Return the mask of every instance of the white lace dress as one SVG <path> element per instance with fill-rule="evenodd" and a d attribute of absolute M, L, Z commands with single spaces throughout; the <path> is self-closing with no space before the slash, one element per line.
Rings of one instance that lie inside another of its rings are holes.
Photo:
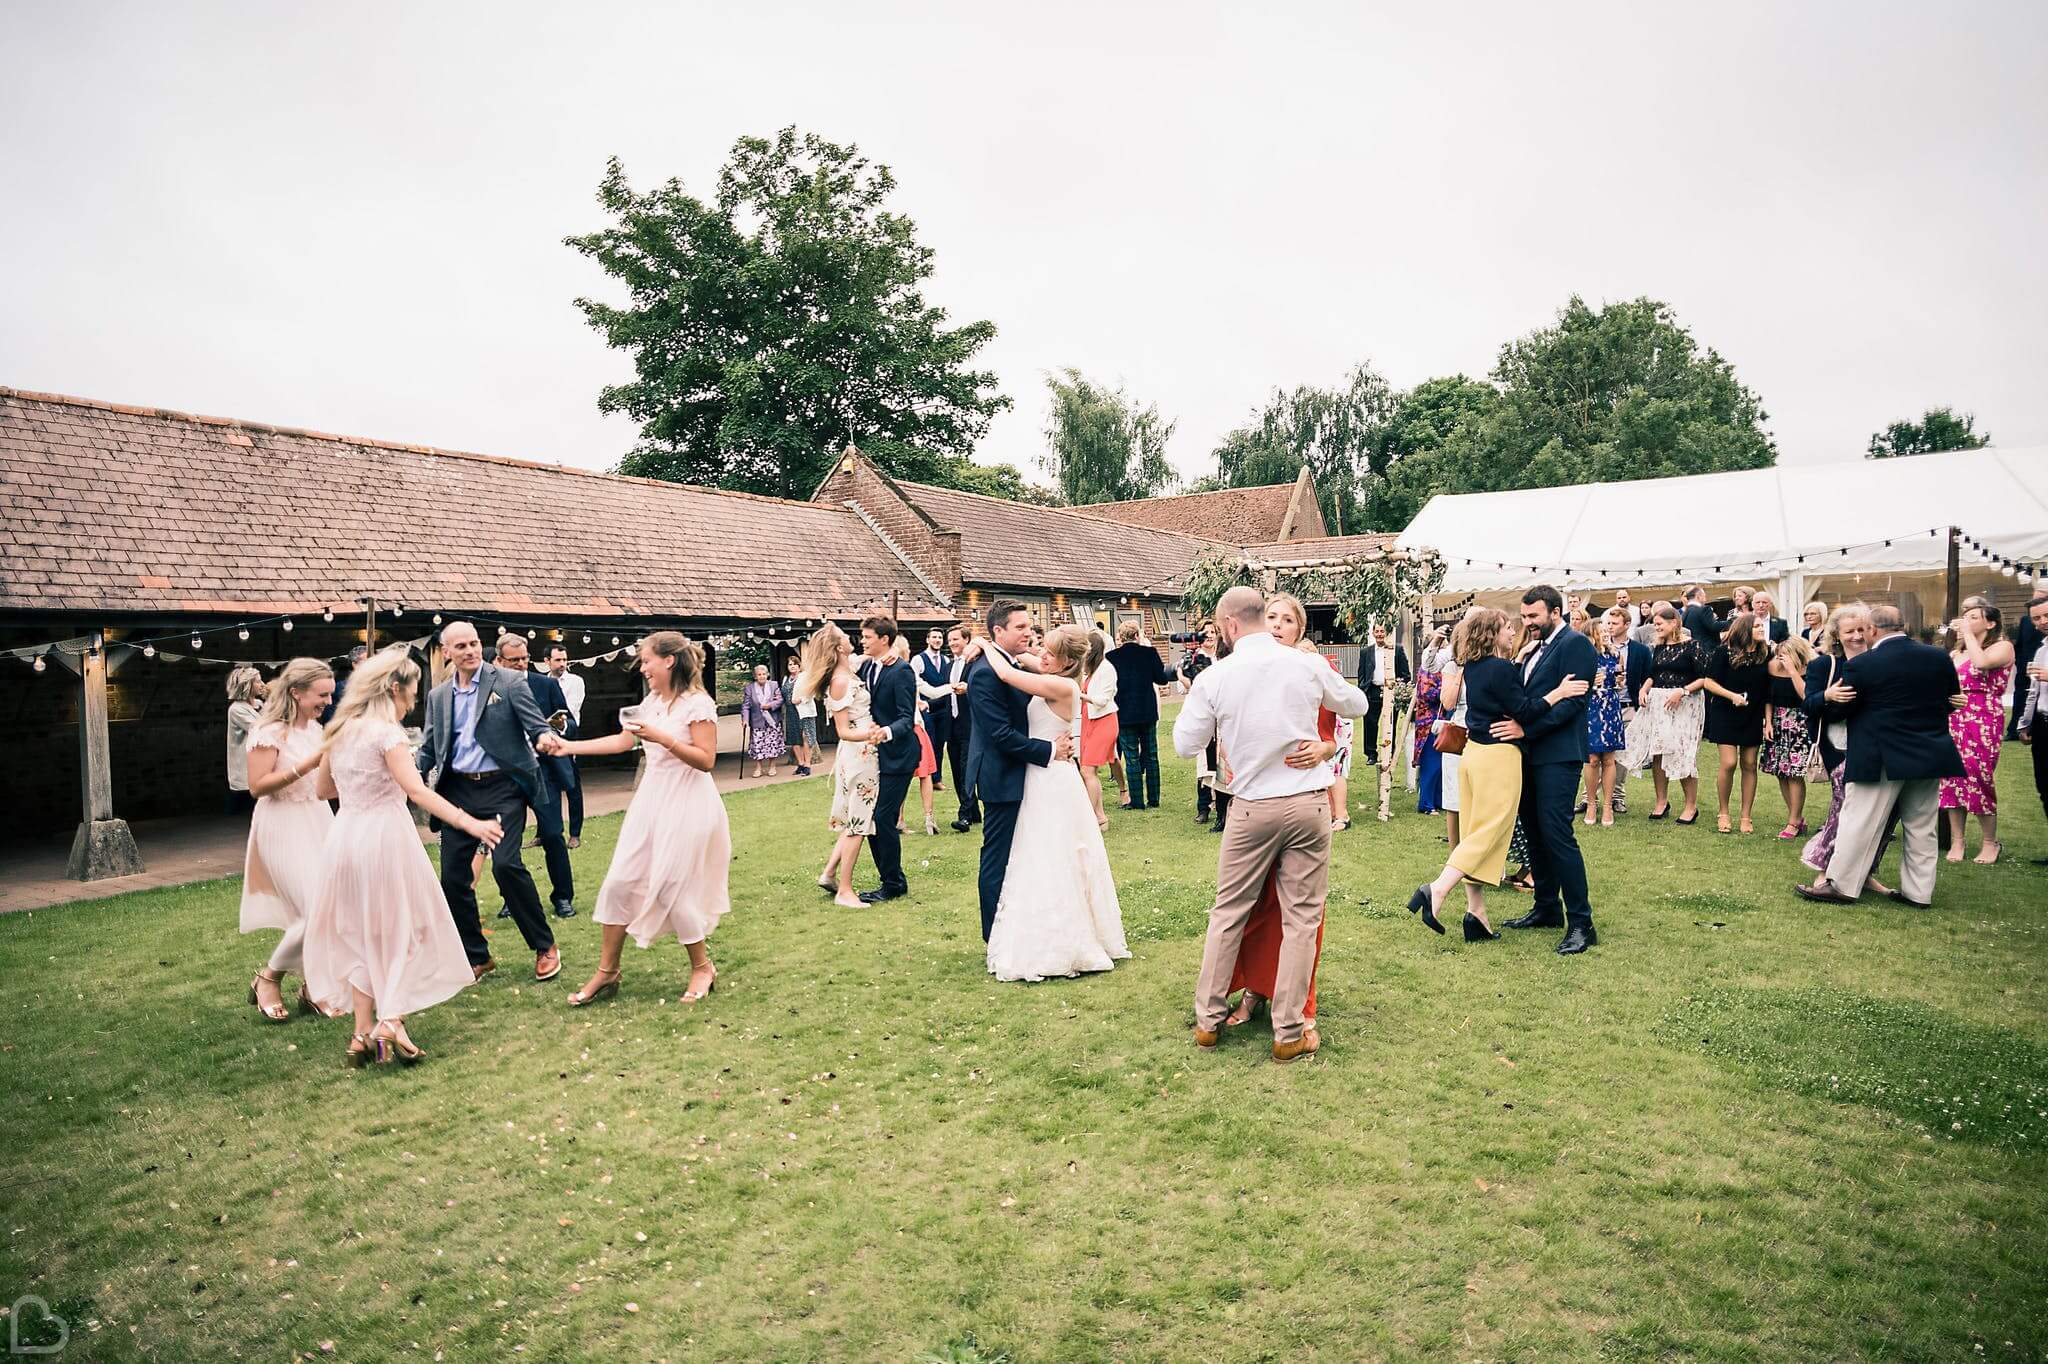
<path fill-rule="evenodd" d="M 1001 980 L 1033 981 L 1112 969 L 1116 960 L 1129 958 L 1117 894 L 1103 840 L 1078 769 L 1073 762 L 1054 762 L 1045 767 L 1028 766 L 1004 884 L 987 948 L 987 970 Z M 1027 714 L 1030 736 L 1049 741 L 1075 728 L 1055 715 L 1045 701 L 1033 697 Z"/>

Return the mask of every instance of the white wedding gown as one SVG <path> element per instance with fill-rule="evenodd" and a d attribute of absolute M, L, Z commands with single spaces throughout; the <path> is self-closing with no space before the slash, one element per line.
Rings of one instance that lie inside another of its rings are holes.
<path fill-rule="evenodd" d="M 1071 762 L 1055 762 L 1045 767 L 1028 766 L 1003 888 L 987 948 L 987 969 L 1000 980 L 1034 981 L 1113 969 L 1115 960 L 1129 958 L 1116 891 L 1102 837 L 1078 768 Z M 1044 700 L 1033 697 L 1027 714 L 1030 736 L 1050 741 L 1075 728 L 1057 717 Z"/>

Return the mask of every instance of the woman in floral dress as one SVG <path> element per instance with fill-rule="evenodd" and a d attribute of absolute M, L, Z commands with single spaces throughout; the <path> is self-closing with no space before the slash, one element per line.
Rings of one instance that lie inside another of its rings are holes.
<path fill-rule="evenodd" d="M 1762 771 L 1776 778 L 1788 813 L 1787 823 L 1778 836 L 1782 841 L 1806 837 L 1808 830 L 1805 811 L 1808 770 L 1814 759 L 1815 739 L 1804 704 L 1807 673 L 1814 658 L 1813 647 L 1801 636 L 1793 636 L 1775 645 L 1768 668 L 1770 691 L 1770 737 L 1760 758 Z"/>
<path fill-rule="evenodd" d="M 871 719 L 869 694 L 852 667 L 852 641 L 836 626 L 828 623 L 811 636 L 804 649 L 805 665 L 796 692 L 798 699 L 819 698 L 837 735 L 834 769 L 834 792 L 828 823 L 838 837 L 817 882 L 843 908 L 866 908 L 852 889 L 852 878 L 863 840 L 874 832 L 879 782 L 878 754 L 874 746 L 881 736 Z"/>
<path fill-rule="evenodd" d="M 1980 828 L 1980 849 L 1975 861 L 1986 866 L 1996 862 L 2003 848 L 1997 838 L 1996 766 L 2001 746 L 2004 716 L 2003 700 L 2016 658 L 2012 644 L 2003 637 L 2000 611 L 1984 597 L 1974 596 L 1963 602 L 1963 615 L 1950 626 L 1950 635 L 1957 643 L 1954 654 L 1963 704 L 1951 713 L 1950 729 L 1966 769 L 1965 777 L 1942 780 L 1939 800 L 1950 830 L 1949 862 L 1963 861 L 1967 814 L 1977 814 Z"/>
<path fill-rule="evenodd" d="M 780 685 L 772 680 L 767 664 L 756 664 L 753 671 L 752 679 L 743 691 L 742 718 L 748 734 L 747 757 L 752 763 L 755 777 L 777 775 L 776 762 L 787 747 L 782 714 L 783 694 Z"/>
<path fill-rule="evenodd" d="M 1585 822 L 1589 826 L 1597 822 L 1610 828 L 1613 824 L 1613 799 L 1619 776 L 1620 753 L 1626 748 L 1624 677 L 1625 617 L 1615 613 L 1622 622 L 1618 643 L 1616 632 L 1609 627 L 1605 616 L 1588 631 L 1596 650 L 1596 672 L 1586 700 L 1587 758 L 1584 780 L 1586 795 Z"/>

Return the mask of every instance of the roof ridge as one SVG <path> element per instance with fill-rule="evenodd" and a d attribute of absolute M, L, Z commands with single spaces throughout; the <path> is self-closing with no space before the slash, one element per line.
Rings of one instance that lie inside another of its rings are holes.
<path fill-rule="evenodd" d="M 1024 508 L 1097 522 L 1101 520 L 1082 509 L 1062 506 L 1050 506 L 961 489 L 906 480 L 897 480 L 898 487 L 934 491 L 952 495 L 973 498 L 1010 508 Z M 1118 523 L 1126 528 L 1191 541 L 1203 545 L 1222 545 L 1228 547 L 1226 542 L 1213 540 L 1187 532 L 1134 523 Z"/>
<path fill-rule="evenodd" d="M 1147 498 L 1125 499 L 1093 504 L 1086 504 L 1087 508 L 1123 507 L 1147 503 L 1157 503 L 1188 500 L 1213 496 L 1236 495 L 1267 491 L 1282 487 L 1293 488 L 1298 480 L 1290 480 L 1283 483 L 1214 489 L 1191 492 L 1167 494 Z"/>
<path fill-rule="evenodd" d="M 242 419 L 187 413 L 173 409 L 124 404 L 63 394 L 18 389 L 0 384 L 0 398 L 61 405 L 190 424 L 325 441 L 358 447 L 474 461 L 519 468 L 529 468 L 615 482 L 689 491 L 780 505 L 814 507 L 844 513 L 830 504 L 632 475 L 563 464 L 368 437 L 359 437 Z"/>

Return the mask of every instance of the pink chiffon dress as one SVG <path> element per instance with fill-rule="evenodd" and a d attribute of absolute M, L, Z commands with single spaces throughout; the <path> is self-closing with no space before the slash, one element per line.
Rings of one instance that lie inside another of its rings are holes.
<path fill-rule="evenodd" d="M 332 1012 L 352 1011 L 354 989 L 372 997 L 379 1020 L 408 1015 L 444 1001 L 473 983 L 474 977 L 434 869 L 422 845 L 403 791 L 386 766 L 386 752 L 409 742 L 398 724 L 364 719 L 354 723 L 330 751 L 328 760 L 341 805 L 327 840 L 318 889 L 308 914 L 305 941 L 305 979 L 313 999 Z"/>
<path fill-rule="evenodd" d="M 645 768 L 629 804 L 593 916 L 598 924 L 623 926 L 642 949 L 667 932 L 686 945 L 705 940 L 730 907 L 728 885 L 731 842 L 727 816 L 711 775 L 688 764 L 664 748 L 645 745 Z M 715 702 L 702 691 L 690 691 L 668 703 L 651 694 L 638 704 L 641 716 L 648 722 L 683 739 L 693 722 L 716 722 Z"/>
<path fill-rule="evenodd" d="M 327 803 L 317 797 L 318 782 L 309 766 L 318 756 L 324 733 L 317 724 L 290 726 L 278 721 L 257 726 L 246 747 L 276 749 L 278 767 L 287 769 L 309 764 L 308 775 L 270 795 L 257 798 L 251 820 L 239 914 L 240 933 L 277 930 L 285 934 L 269 964 L 273 970 L 301 972 L 305 918 L 316 891 L 327 837 L 334 821 Z"/>

